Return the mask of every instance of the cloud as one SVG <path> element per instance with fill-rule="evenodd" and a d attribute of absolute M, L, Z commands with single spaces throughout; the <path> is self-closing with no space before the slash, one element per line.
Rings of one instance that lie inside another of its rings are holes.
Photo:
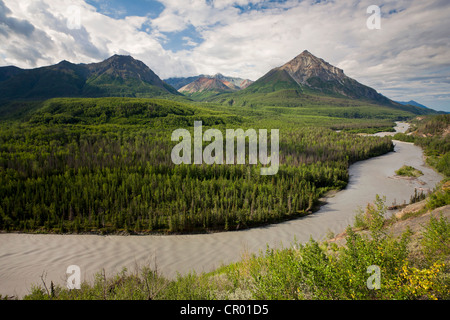
<path fill-rule="evenodd" d="M 49 36 L 44 32 L 38 29 L 28 20 L 13 16 L 13 12 L 7 7 L 3 1 L 0 1 L 0 41 L 2 44 L 1 54 L 5 63 L 7 60 L 11 64 L 27 67 L 35 67 L 39 65 L 39 63 L 46 59 L 47 54 L 46 49 L 51 49 L 53 44 Z"/>
<path fill-rule="evenodd" d="M 177 11 L 172 12 L 169 10 L 164 10 L 158 18 L 153 19 L 151 23 L 153 27 L 158 29 L 161 32 L 173 32 L 180 31 L 184 30 L 187 26 L 187 22 L 183 17 L 179 15 Z"/>
<path fill-rule="evenodd" d="M 414 1 L 406 2 L 388 2 L 392 7 L 382 7 L 382 11 L 395 10 L 394 3 L 400 8 L 395 14 L 383 16 L 381 22 L 382 28 L 376 32 L 367 32 L 360 45 L 353 51 L 347 51 L 347 55 L 342 58 L 338 66 L 344 69 L 347 74 L 372 87 L 391 98 L 397 100 L 409 99 L 411 95 L 423 103 L 428 102 L 429 106 L 450 111 L 450 99 L 445 103 L 437 95 L 450 92 L 450 87 L 446 80 L 450 75 L 449 37 L 447 32 L 450 28 L 448 17 L 450 13 L 450 5 L 441 1 Z"/>
<path fill-rule="evenodd" d="M 0 32 L 7 38 L 9 37 L 8 34 L 10 32 L 21 35 L 27 36 L 31 36 L 31 35 L 35 29 L 33 25 L 27 21 L 14 18 L 8 16 L 11 14 L 11 10 L 9 10 L 1 0 L 0 3 Z"/>

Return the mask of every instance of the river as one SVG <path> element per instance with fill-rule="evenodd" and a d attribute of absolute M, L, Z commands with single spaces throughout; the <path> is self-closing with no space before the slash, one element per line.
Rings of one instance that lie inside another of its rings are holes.
<path fill-rule="evenodd" d="M 323 240 L 329 232 L 339 233 L 352 223 L 358 207 L 363 208 L 369 202 L 373 201 L 376 194 L 386 196 L 387 204 L 408 202 L 415 189 L 430 191 L 442 179 L 441 175 L 425 165 L 422 149 L 410 143 L 395 141 L 395 151 L 387 154 L 353 164 L 349 170 L 350 178 L 348 186 L 327 199 L 327 203 L 316 212 L 308 216 L 281 223 L 246 230 L 205 234 L 186 235 L 114 236 L 84 235 L 44 235 L 22 234 L 0 234 L 0 294 L 21 297 L 29 292 L 32 284 L 41 284 L 41 275 L 45 275 L 47 285 L 52 281 L 56 284 L 65 285 L 66 272 L 68 265 L 79 265 L 81 272 L 82 280 L 92 281 L 95 273 L 104 269 L 107 276 L 120 272 L 124 266 L 133 271 L 136 265 L 157 265 L 159 271 L 171 278 L 179 272 L 183 274 L 193 270 L 197 272 L 210 271 L 224 264 L 240 260 L 243 253 L 256 253 L 269 247 L 291 246 L 295 238 L 300 243 L 306 242 L 312 237 L 317 240 Z M 418 179 L 410 180 L 396 178 L 394 172 L 404 164 L 414 166 L 425 174 Z M 407 126 L 398 122 L 396 130 L 405 132 Z"/>

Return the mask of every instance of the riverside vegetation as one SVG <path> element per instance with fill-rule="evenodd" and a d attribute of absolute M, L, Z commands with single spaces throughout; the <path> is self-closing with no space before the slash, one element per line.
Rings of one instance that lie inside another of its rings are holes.
<path fill-rule="evenodd" d="M 422 147 L 427 157 L 427 163 L 435 168 L 440 172 L 450 177 L 450 134 L 449 130 L 450 122 L 450 115 L 446 114 L 447 115 L 439 115 L 431 117 L 419 117 L 412 121 L 412 124 L 409 133 L 397 133 L 394 137 L 394 139 L 407 142 L 412 142 L 417 145 Z"/>
<path fill-rule="evenodd" d="M 417 145 L 422 147 L 426 156 L 426 162 L 432 167 L 442 174 L 443 174 L 445 178 L 443 182 L 447 181 L 450 174 L 450 137 L 449 133 L 450 123 L 450 114 L 427 117 L 419 117 L 413 120 L 411 128 L 408 130 L 410 134 L 398 133 L 394 136 L 394 139 L 408 142 L 412 142 Z M 430 202 L 432 203 L 432 207 L 439 207 L 450 203 L 450 193 L 447 187 L 430 194 Z"/>

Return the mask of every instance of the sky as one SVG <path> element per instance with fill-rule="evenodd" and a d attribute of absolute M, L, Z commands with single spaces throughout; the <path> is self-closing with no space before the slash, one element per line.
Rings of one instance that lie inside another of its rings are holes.
<path fill-rule="evenodd" d="M 401 101 L 414 100 L 436 110 L 450 111 L 450 0 L 401 0 L 397 1 L 357 0 L 159 0 L 0 0 L 0 66 L 14 65 L 23 68 L 34 68 L 58 63 L 63 60 L 79 63 L 99 62 L 115 54 L 130 55 L 143 62 L 162 78 L 221 73 L 225 75 L 256 80 L 273 68 L 281 66 L 305 50 L 344 70 L 346 75 L 375 89 L 392 100 Z M 379 19 L 375 11 L 367 10 L 371 6 L 377 6 L 380 12 Z"/>

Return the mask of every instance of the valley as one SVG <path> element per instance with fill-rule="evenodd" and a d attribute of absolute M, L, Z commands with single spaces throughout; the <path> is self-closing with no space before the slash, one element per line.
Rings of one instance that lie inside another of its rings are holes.
<path fill-rule="evenodd" d="M 56 283 L 63 284 L 67 265 L 79 265 L 85 281 L 91 281 L 95 273 L 103 270 L 109 275 L 134 265 L 151 265 L 155 260 L 160 271 L 169 278 L 196 272 L 210 272 L 223 265 L 239 261 L 243 254 L 257 254 L 269 245 L 275 248 L 295 242 L 306 243 L 310 238 L 323 239 L 329 233 L 339 233 L 352 223 L 359 207 L 365 207 L 377 194 L 386 196 L 387 205 L 407 203 L 416 192 L 431 193 L 448 172 L 448 116 L 421 106 L 397 103 L 345 75 L 343 71 L 305 51 L 284 65 L 273 69 L 254 82 L 236 77 L 239 87 L 225 76 L 176 78 L 173 83 L 190 91 L 185 94 L 161 79 L 141 62 L 129 56 L 114 56 L 102 62 L 90 64 L 75 64 L 65 61 L 53 66 L 27 70 L 0 67 L 0 271 L 0 295 L 23 297 L 43 274 Z M 195 137 L 197 126 L 201 121 L 203 131 L 216 132 L 214 157 L 227 146 L 216 137 L 225 136 L 228 130 L 264 132 L 276 130 L 280 138 L 267 143 L 279 151 L 276 174 L 261 175 L 272 164 L 268 162 L 255 163 L 249 143 L 226 161 L 222 159 L 200 163 L 195 161 L 195 150 L 206 150 L 211 139 L 201 141 L 176 161 L 170 156 L 180 140 L 172 139 L 172 132 L 182 129 L 186 136 Z M 393 179 L 394 173 L 404 165 L 413 167 L 423 174 L 417 179 Z M 425 137 L 406 135 L 409 123 L 413 124 Z M 448 201 L 437 196 L 436 203 Z M 244 161 L 238 159 L 245 151 Z"/>

